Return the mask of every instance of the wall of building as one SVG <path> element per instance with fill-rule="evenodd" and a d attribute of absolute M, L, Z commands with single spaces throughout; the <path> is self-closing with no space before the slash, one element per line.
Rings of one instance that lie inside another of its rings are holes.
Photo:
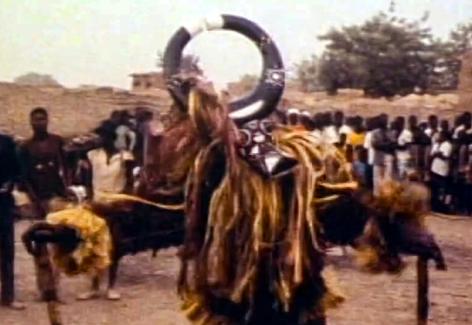
<path fill-rule="evenodd" d="M 157 72 L 150 72 L 152 73 L 133 74 L 131 75 L 132 79 L 132 87 L 131 87 L 133 91 L 147 90 L 156 88 L 161 89 L 166 89 L 165 81 L 161 73 Z"/>
<path fill-rule="evenodd" d="M 50 123 L 51 131 L 67 136 L 85 133 L 96 127 L 102 120 L 107 118 L 114 109 L 127 109 L 132 112 L 137 106 L 145 106 L 155 111 L 167 112 L 171 102 L 166 92 L 161 91 L 139 94 L 122 90 L 117 90 L 110 87 L 102 87 L 81 89 L 51 88 L 28 86 L 21 86 L 14 83 L 0 82 L 0 131 L 22 137 L 30 136 L 29 113 L 32 108 L 39 106 L 47 108 L 50 114 Z"/>

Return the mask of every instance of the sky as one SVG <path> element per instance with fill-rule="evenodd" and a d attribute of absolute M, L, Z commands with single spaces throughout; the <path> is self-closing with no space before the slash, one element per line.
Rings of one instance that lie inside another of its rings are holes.
<path fill-rule="evenodd" d="M 129 89 L 131 82 L 130 73 L 156 71 L 157 53 L 164 50 L 168 40 L 179 27 L 196 22 L 205 17 L 218 14 L 231 14 L 243 16 L 256 22 L 272 36 L 279 48 L 286 66 L 290 68 L 295 63 L 314 54 L 321 54 L 325 45 L 316 38 L 332 28 L 361 23 L 382 10 L 387 11 L 391 0 L 154 0 L 0 0 L 0 81 L 12 81 L 15 77 L 28 72 L 51 74 L 62 84 L 69 87 L 84 85 L 105 85 Z M 227 82 L 236 80 L 245 73 L 256 74 L 260 72 L 261 62 L 256 46 L 235 32 L 213 31 L 198 36 L 186 47 L 185 52 L 198 55 L 208 77 L 220 87 Z M 472 0 L 396 0 L 396 15 L 412 19 L 419 19 L 427 9 L 431 13 L 428 23 L 437 37 L 445 37 L 458 23 L 472 21 Z"/>

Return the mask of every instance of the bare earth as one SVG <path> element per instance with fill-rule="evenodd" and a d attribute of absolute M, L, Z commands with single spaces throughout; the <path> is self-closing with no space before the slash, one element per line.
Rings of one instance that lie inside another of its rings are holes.
<path fill-rule="evenodd" d="M 159 252 L 158 258 L 152 259 L 150 253 L 145 253 L 123 259 L 119 273 L 118 285 L 123 297 L 121 301 L 113 302 L 101 299 L 85 302 L 75 301 L 75 295 L 87 287 L 88 281 L 83 278 L 63 279 L 61 283 L 61 296 L 65 303 L 61 308 L 64 324 L 97 325 L 113 324 L 156 325 L 188 324 L 179 311 L 179 301 L 175 291 L 176 276 L 179 266 L 174 249 Z M 371 275 L 359 272 L 355 267 L 350 256 L 330 256 L 330 262 L 338 275 L 339 285 L 347 296 L 347 300 L 340 308 L 329 312 L 329 323 L 337 325 L 415 325 L 415 316 L 416 288 L 414 259 L 409 259 L 409 266 L 401 276 Z M 440 272 L 431 267 L 430 276 L 431 286 L 430 293 L 431 305 L 430 324 L 445 324 L 449 325 L 472 324 L 472 218 L 454 219 L 431 217 L 429 223 L 443 250 L 450 269 L 446 272 Z M 28 304 L 28 308 L 22 312 L 0 308 L 0 325 L 48 325 L 45 305 L 36 301 L 35 281 L 32 260 L 25 252 L 21 243 L 17 241 L 17 296 Z M 18 235 L 28 226 L 29 222 L 23 221 L 16 226 Z"/>

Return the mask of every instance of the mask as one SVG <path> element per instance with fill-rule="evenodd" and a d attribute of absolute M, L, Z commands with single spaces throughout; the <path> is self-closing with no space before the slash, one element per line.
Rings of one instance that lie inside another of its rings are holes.
<path fill-rule="evenodd" d="M 266 178 L 272 178 L 284 175 L 292 171 L 298 162 L 275 147 L 273 142 L 272 131 L 274 127 L 274 123 L 268 120 L 253 120 L 243 125 L 239 128 L 239 135 L 238 152 L 240 156 L 248 162 L 250 166 Z"/>

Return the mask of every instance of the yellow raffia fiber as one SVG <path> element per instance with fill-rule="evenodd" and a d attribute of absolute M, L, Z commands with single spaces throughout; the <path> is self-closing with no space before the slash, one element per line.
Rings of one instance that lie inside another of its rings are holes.
<path fill-rule="evenodd" d="M 409 221 L 418 223 L 419 225 L 424 226 L 424 222 L 425 216 L 429 210 L 429 191 L 421 184 L 413 182 L 405 182 L 387 181 L 380 185 L 378 196 L 375 201 L 375 208 L 383 214 L 391 218 L 396 217 L 407 218 Z"/>
<path fill-rule="evenodd" d="M 366 271 L 374 273 L 380 272 L 379 267 L 380 259 L 379 252 L 371 247 L 365 246 L 357 249 L 355 255 L 356 264 Z"/>
<path fill-rule="evenodd" d="M 79 244 L 78 248 L 70 254 L 65 254 L 55 247 L 53 254 L 53 260 L 56 266 L 66 274 L 71 275 L 86 273 L 93 275 L 99 274 L 109 266 L 111 262 L 110 258 L 112 250 L 111 238 L 109 230 L 105 220 L 91 211 L 84 207 L 78 205 L 78 207 L 66 209 L 58 212 L 52 213 L 47 216 L 47 222 L 54 225 L 63 225 L 71 227 L 77 230 L 83 241 Z"/>
<path fill-rule="evenodd" d="M 340 287 L 339 282 L 333 267 L 329 266 L 324 269 L 322 274 L 326 284 L 329 289 L 329 291 L 324 295 L 322 304 L 326 309 L 331 308 L 335 308 L 339 306 L 346 299 L 345 295 Z"/>
<path fill-rule="evenodd" d="M 150 201 L 136 196 L 127 194 L 119 193 L 110 193 L 100 192 L 98 202 L 103 203 L 121 201 L 125 201 L 136 202 L 155 207 L 162 209 L 174 211 L 180 211 L 185 209 L 185 203 L 177 204 L 168 204 Z"/>

